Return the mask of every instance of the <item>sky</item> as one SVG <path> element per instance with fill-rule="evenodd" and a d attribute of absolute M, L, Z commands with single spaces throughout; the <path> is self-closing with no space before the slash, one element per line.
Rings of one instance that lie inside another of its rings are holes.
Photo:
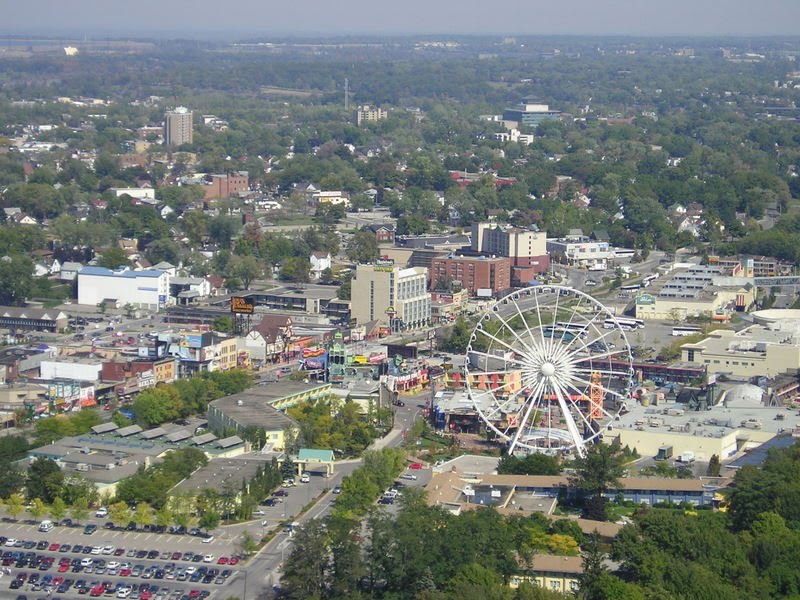
<path fill-rule="evenodd" d="M 398 0 L 392 2 L 374 0 L 0 0 L 0 33 L 60 33 L 120 36 L 146 34 L 162 35 L 191 34 L 195 37 L 261 34 L 305 34 L 316 35 L 436 33 L 441 34 L 480 33 L 510 35 L 530 34 L 611 35 L 655 36 L 660 35 L 800 35 L 800 0 Z"/>

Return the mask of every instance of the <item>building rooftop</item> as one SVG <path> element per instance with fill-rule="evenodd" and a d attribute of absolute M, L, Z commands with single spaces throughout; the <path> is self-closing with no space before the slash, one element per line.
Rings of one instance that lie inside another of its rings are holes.
<path fill-rule="evenodd" d="M 222 492 L 226 487 L 231 486 L 237 491 L 241 490 L 242 482 L 249 482 L 256 474 L 272 458 L 266 455 L 259 455 L 251 457 L 214 459 L 171 489 L 171 493 L 186 492 L 196 493 L 206 489 L 214 489 Z"/>
<path fill-rule="evenodd" d="M 288 427 L 292 428 L 296 427 L 296 423 L 271 405 L 276 402 L 287 397 L 310 391 L 318 387 L 328 387 L 329 384 L 318 386 L 297 382 L 286 381 L 273 383 L 265 386 L 258 386 L 241 393 L 229 396 L 213 401 L 209 405 L 223 412 L 226 416 L 241 424 L 257 426 L 269 431 L 281 430 Z"/>
<path fill-rule="evenodd" d="M 79 275 L 102 276 L 112 277 L 135 278 L 145 277 L 146 278 L 158 278 L 165 274 L 163 271 L 153 270 L 147 270 L 135 271 L 127 269 L 112 270 L 104 267 L 92 266 L 85 266 L 79 273 Z"/>

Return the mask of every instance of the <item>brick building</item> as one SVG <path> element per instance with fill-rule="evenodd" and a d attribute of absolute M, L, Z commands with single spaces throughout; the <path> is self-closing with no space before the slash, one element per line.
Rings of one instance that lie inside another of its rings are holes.
<path fill-rule="evenodd" d="M 208 175 L 204 188 L 205 199 L 220 199 L 238 195 L 249 190 L 249 176 L 247 171 L 239 171 L 223 174 L 214 174 Z"/>
<path fill-rule="evenodd" d="M 436 290 L 444 283 L 459 283 L 472 296 L 478 295 L 478 290 L 491 289 L 493 296 L 511 287 L 511 260 L 507 257 L 486 257 L 452 256 L 444 258 L 433 258 L 430 270 L 430 290 Z"/>

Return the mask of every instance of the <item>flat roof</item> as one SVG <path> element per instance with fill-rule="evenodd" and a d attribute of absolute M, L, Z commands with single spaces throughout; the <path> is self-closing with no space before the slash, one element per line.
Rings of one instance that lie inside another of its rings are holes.
<path fill-rule="evenodd" d="M 239 436 L 235 435 L 229 437 L 218 440 L 217 443 L 218 447 L 225 449 L 238 445 L 243 443 L 243 440 Z"/>
<path fill-rule="evenodd" d="M 127 437 L 141 432 L 144 430 L 138 425 L 132 425 L 116 430 L 116 434 L 120 437 Z"/>
<path fill-rule="evenodd" d="M 140 436 L 141 438 L 146 440 L 153 439 L 160 437 L 166 434 L 166 431 L 160 427 L 152 429 L 142 432 Z"/>
<path fill-rule="evenodd" d="M 189 438 L 193 435 L 187 430 L 177 430 L 166 435 L 164 439 L 169 442 L 178 442 Z"/>
<path fill-rule="evenodd" d="M 207 489 L 222 490 L 226 484 L 232 484 L 239 490 L 243 481 L 248 481 L 254 477 L 259 470 L 271 459 L 264 454 L 252 457 L 220 458 L 212 460 L 175 486 L 171 492 L 197 492 Z"/>
<path fill-rule="evenodd" d="M 191 441 L 192 445 L 199 446 L 206 444 L 217 439 L 217 437 L 212 433 L 206 433 L 198 436 L 192 437 Z"/>
<path fill-rule="evenodd" d="M 306 460 L 324 462 L 331 462 L 334 460 L 333 451 L 324 449 L 315 449 L 303 448 L 299 450 L 298 459 L 301 460 Z"/>
<path fill-rule="evenodd" d="M 118 429 L 118 425 L 112 422 L 106 422 L 108 423 L 103 423 L 93 426 L 91 429 L 93 433 L 98 434 L 106 433 L 114 431 Z"/>

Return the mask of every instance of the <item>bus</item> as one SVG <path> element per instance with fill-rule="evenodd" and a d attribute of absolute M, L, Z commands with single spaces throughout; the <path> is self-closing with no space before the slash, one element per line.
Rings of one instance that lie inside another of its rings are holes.
<path fill-rule="evenodd" d="M 672 328 L 671 335 L 677 337 L 683 337 L 693 335 L 702 332 L 702 328 L 698 326 L 686 325 L 682 325 L 680 326 L 676 326 Z"/>
<path fill-rule="evenodd" d="M 580 322 L 562 322 L 556 322 L 556 327 L 567 331 L 576 332 L 583 332 L 587 329 L 588 323 Z"/>
<path fill-rule="evenodd" d="M 642 288 L 642 284 L 640 283 L 636 283 L 634 284 L 623 285 L 618 288 L 622 291 L 634 291 L 638 290 Z"/>
<path fill-rule="evenodd" d="M 618 327 L 627 331 L 644 328 L 644 321 L 639 319 L 627 318 L 619 317 L 621 318 L 609 318 L 604 321 L 603 329 L 613 329 Z"/>

